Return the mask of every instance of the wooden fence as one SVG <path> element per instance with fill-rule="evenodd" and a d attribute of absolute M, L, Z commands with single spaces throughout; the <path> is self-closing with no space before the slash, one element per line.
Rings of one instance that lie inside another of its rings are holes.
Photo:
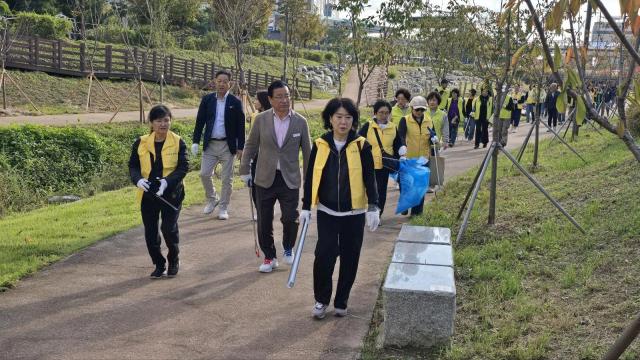
<path fill-rule="evenodd" d="M 208 87 L 216 72 L 222 69 L 228 70 L 237 78 L 237 71 L 233 68 L 222 67 L 213 63 L 206 63 L 190 59 L 179 58 L 173 55 L 163 56 L 155 51 L 136 48 L 129 49 L 113 47 L 112 45 L 99 45 L 95 48 L 92 43 L 73 43 L 61 40 L 51 40 L 34 37 L 22 37 L 13 39 L 6 56 L 5 67 L 10 68 L 44 72 L 53 74 L 82 77 L 88 76 L 92 70 L 96 77 L 103 79 L 129 79 L 137 77 L 137 65 L 144 81 L 158 82 L 162 73 L 168 83 L 176 85 L 188 84 L 202 88 Z M 249 93 L 253 94 L 260 89 L 266 89 L 271 82 L 281 78 L 267 73 L 256 73 L 249 70 L 245 72 Z M 306 81 L 296 81 L 295 87 L 299 98 L 311 99 L 313 94 L 313 85 Z"/>

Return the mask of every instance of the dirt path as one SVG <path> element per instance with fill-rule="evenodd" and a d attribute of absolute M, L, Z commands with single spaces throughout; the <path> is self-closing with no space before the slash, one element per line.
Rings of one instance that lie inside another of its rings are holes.
<path fill-rule="evenodd" d="M 393 215 L 398 193 L 391 184 L 382 228 L 373 233 L 366 231 L 357 279 L 349 303 L 350 316 L 343 318 L 328 317 L 322 321 L 314 321 L 310 315 L 313 299 L 312 274 L 313 252 L 317 238 L 316 223 L 312 223 L 303 255 L 296 285 L 292 290 L 285 287 L 289 268 L 285 263 L 274 273 L 262 274 L 257 271 L 259 261 L 253 252 L 253 240 L 247 188 L 233 192 L 229 221 L 220 221 L 202 214 L 200 205 L 185 209 L 180 217 L 182 266 L 178 278 L 153 281 L 147 278 L 152 269 L 145 246 L 141 227 L 102 241 L 20 282 L 15 289 L 0 294 L 0 359 L 332 359 L 356 359 L 368 329 L 378 292 L 398 231 L 407 218 Z M 460 174 L 481 161 L 484 150 L 472 150 L 472 144 L 462 142 L 447 152 L 446 178 Z M 529 127 L 525 124 L 518 134 L 510 134 L 510 149 L 519 145 Z M 275 239 L 281 239 L 281 224 L 275 222 Z M 276 240 L 278 252 L 282 253 L 280 240 Z"/>

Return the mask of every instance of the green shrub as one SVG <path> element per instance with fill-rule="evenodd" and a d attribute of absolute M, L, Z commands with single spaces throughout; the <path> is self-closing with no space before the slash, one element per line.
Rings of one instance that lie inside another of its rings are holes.
<path fill-rule="evenodd" d="M 28 35 L 51 39 L 65 39 L 72 29 L 72 24 L 70 20 L 50 15 L 33 13 L 34 12 L 19 12 L 16 16 L 15 27 L 16 25 L 16 32 L 24 33 Z"/>
<path fill-rule="evenodd" d="M 11 11 L 9 5 L 4 1 L 0 1 L 0 16 L 9 16 L 11 15 Z"/>
<path fill-rule="evenodd" d="M 319 51 L 310 50 L 306 50 L 302 52 L 303 56 L 303 58 L 309 60 L 319 62 L 321 62 L 323 58 L 323 52 Z"/>
<path fill-rule="evenodd" d="M 627 121 L 629 128 L 629 130 L 635 138 L 640 136 L 640 108 L 636 106 L 632 103 L 633 104 L 629 107 L 629 111 L 627 115 Z"/>
<path fill-rule="evenodd" d="M 199 49 L 201 50 L 208 51 L 223 52 L 227 50 L 228 46 L 227 42 L 222 35 L 218 32 L 207 32 L 204 36 L 200 38 Z"/>
<path fill-rule="evenodd" d="M 256 55 L 260 55 L 279 56 L 283 50 L 283 46 L 282 42 L 275 40 L 260 39 L 256 39 L 249 42 L 249 47 L 251 52 Z"/>
<path fill-rule="evenodd" d="M 328 62 L 332 62 L 334 61 L 336 57 L 334 53 L 332 52 L 326 52 L 324 55 L 324 60 Z"/>

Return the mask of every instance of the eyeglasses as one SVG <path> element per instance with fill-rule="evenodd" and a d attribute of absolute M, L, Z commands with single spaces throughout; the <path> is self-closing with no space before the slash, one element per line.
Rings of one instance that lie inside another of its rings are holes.
<path fill-rule="evenodd" d="M 273 99 L 279 101 L 285 100 L 289 100 L 290 98 L 290 94 L 284 94 L 286 95 L 282 95 L 274 96 Z"/>
<path fill-rule="evenodd" d="M 427 109 L 422 108 L 415 108 L 414 111 L 421 112 L 427 111 L 425 110 Z"/>

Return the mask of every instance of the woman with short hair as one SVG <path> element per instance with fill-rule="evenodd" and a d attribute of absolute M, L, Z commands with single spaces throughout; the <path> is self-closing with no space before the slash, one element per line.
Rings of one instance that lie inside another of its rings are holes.
<path fill-rule="evenodd" d="M 373 157 L 370 144 L 362 137 L 356 134 L 353 125 L 358 123 L 358 110 L 352 100 L 347 98 L 334 98 L 328 102 L 322 113 L 325 129 L 330 130 L 314 141 L 305 178 L 303 202 L 300 221 L 308 223 L 311 219 L 310 208 L 317 205 L 318 239 L 316 246 L 313 272 L 315 304 L 312 310 L 313 317 L 320 319 L 324 318 L 332 293 L 332 277 L 337 257 L 340 256 L 340 268 L 334 303 L 334 315 L 341 317 L 347 315 L 347 303 L 352 286 L 355 280 L 364 233 L 365 222 L 371 231 L 375 231 L 379 223 L 379 214 Z"/>
<path fill-rule="evenodd" d="M 178 274 L 179 266 L 179 232 L 177 223 L 183 199 L 185 195 L 183 181 L 188 171 L 188 159 L 185 142 L 176 134 L 170 130 L 172 115 L 169 109 L 164 105 L 156 105 L 149 112 L 149 122 L 151 126 L 151 133 L 140 137 L 133 144 L 129 162 L 129 169 L 131 180 L 138 187 L 137 198 L 139 202 L 145 233 L 147 248 L 155 269 L 150 275 L 152 279 L 160 279 L 164 274 L 167 260 L 168 264 L 167 276 L 172 277 Z M 160 235 L 158 229 L 159 218 L 162 222 L 160 228 L 168 250 L 167 259 L 162 255 Z"/>

